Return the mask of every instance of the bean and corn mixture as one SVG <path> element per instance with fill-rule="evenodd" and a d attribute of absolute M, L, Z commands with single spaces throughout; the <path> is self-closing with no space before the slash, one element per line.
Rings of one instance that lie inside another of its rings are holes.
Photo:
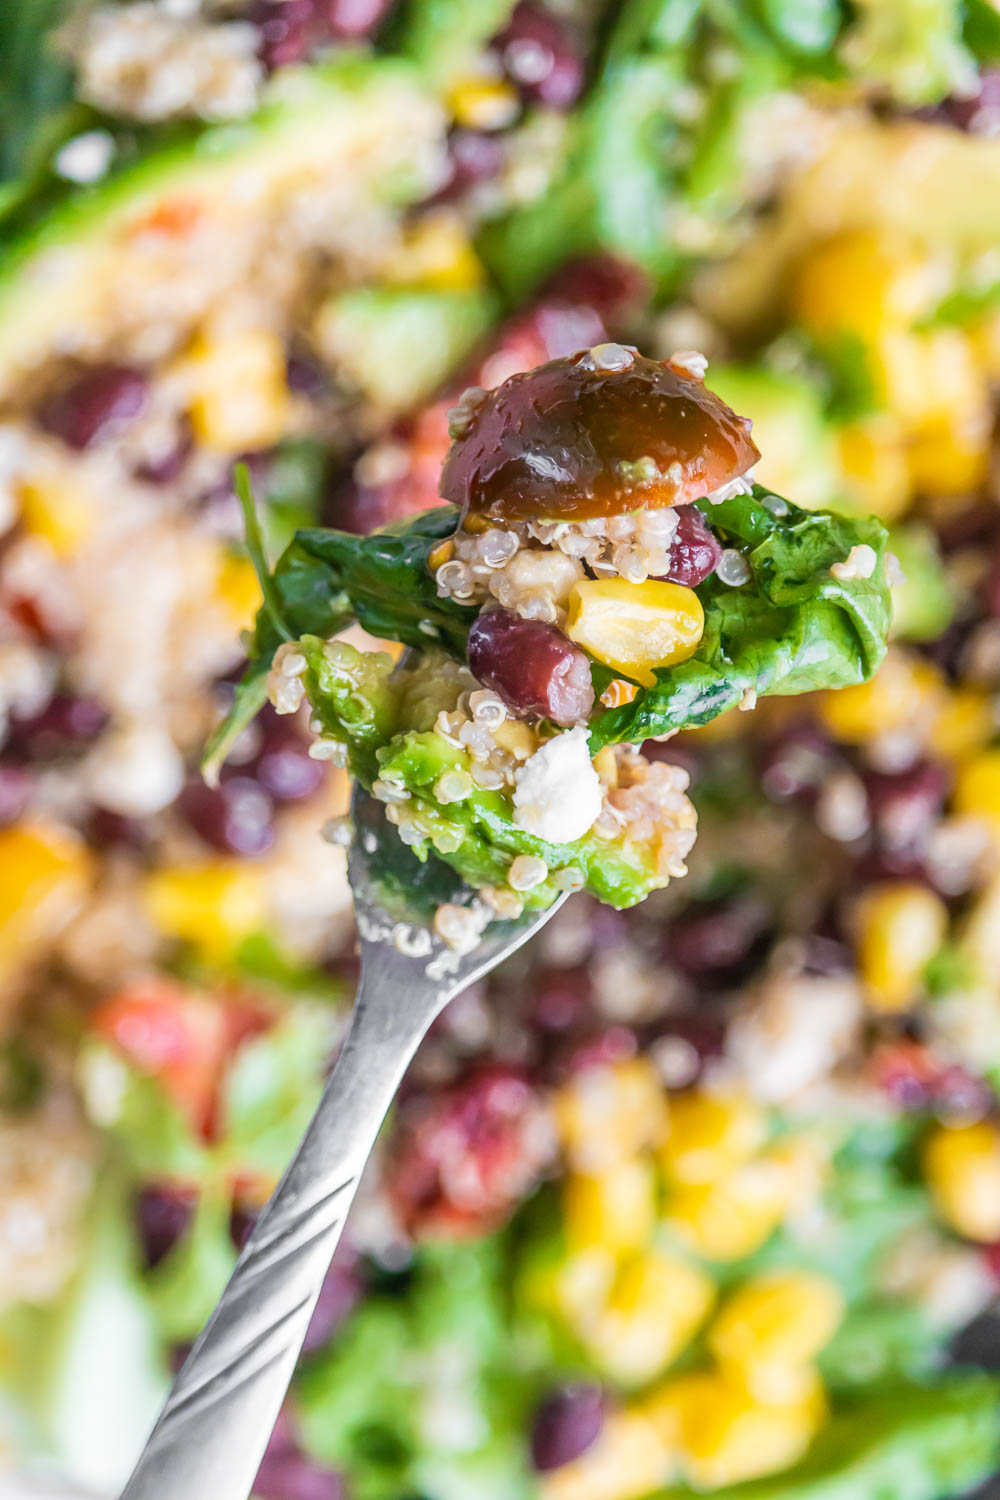
<path fill-rule="evenodd" d="M 439 507 L 443 460 L 504 381 L 585 350 L 622 365 L 634 348 L 753 420 L 754 456 L 708 476 L 699 497 L 752 473 L 754 494 L 615 515 L 612 504 L 553 524 L 491 513 L 485 475 L 481 523 L 441 531 L 429 591 L 440 611 L 475 606 L 468 666 L 443 667 L 453 698 L 433 709 L 490 790 L 537 754 L 532 723 L 510 710 L 525 633 L 567 668 L 527 686 L 566 740 L 593 714 L 628 715 L 648 687 L 610 629 L 616 588 L 745 591 L 744 556 L 717 519 L 766 495 L 888 526 L 894 624 L 888 655 L 872 680 L 804 696 L 744 696 L 701 727 L 599 751 L 600 814 L 653 823 L 665 797 L 684 839 L 688 874 L 627 911 L 577 893 L 532 946 L 448 1009 L 417 1056 L 324 1288 L 298 1373 L 255 1486 L 260 1500 L 639 1499 L 733 1492 L 748 1500 L 945 1500 L 984 1482 L 999 1463 L 995 1304 L 1000 1276 L 1000 536 L 995 432 L 1000 371 L 1000 28 L 986 0 L 753 6 L 323 0 L 127 0 L 120 5 L 12 7 L 0 17 L 0 1372 L 0 1490 L 44 1472 L 61 1495 L 117 1493 L 178 1360 L 197 1333 L 314 1106 L 357 977 L 340 829 L 348 777 L 309 720 L 294 659 L 281 697 L 241 733 L 214 788 L 197 769 L 203 740 L 230 706 L 260 588 L 244 551 L 232 465 L 249 466 L 270 561 L 303 526 L 367 533 Z M 828 588 L 865 595 L 875 548 L 865 539 L 837 552 Z M 502 916 L 543 887 L 538 864 L 520 854 L 494 897 Z M 563 641 L 605 662 L 607 684 L 588 706 Z M 654 454 L 624 485 L 684 483 Z M 368 661 L 374 644 L 356 625 L 329 650 Z M 436 793 L 444 811 L 464 806 L 465 784 L 447 771 Z"/>

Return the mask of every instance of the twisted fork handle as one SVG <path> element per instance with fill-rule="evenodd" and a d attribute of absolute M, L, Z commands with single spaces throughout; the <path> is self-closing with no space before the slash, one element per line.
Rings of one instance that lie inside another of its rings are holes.
<path fill-rule="evenodd" d="M 361 1175 L 387 1111 L 413 1053 L 447 996 L 431 986 L 414 985 L 412 973 L 403 995 L 392 959 L 380 962 L 377 948 L 365 968 L 349 1029 L 315 1115 L 298 1150 L 245 1247 L 219 1303 L 180 1372 L 120 1500 L 246 1500 L 286 1392 L 308 1325 Z"/>

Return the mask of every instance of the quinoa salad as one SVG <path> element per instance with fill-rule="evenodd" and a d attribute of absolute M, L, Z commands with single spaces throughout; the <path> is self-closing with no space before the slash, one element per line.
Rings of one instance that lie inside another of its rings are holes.
<path fill-rule="evenodd" d="M 576 892 L 533 942 L 447 1008 L 412 1062 L 337 1252 L 253 1493 L 267 1500 L 949 1500 L 994 1494 L 1000 1462 L 1000 551 L 1000 23 L 991 0 L 694 0 L 31 0 L 0 11 L 0 1494 L 112 1500 L 312 1113 L 345 1027 L 358 968 L 343 845 L 352 776 L 364 781 L 413 852 L 451 864 L 469 898 L 437 913 L 438 932 L 460 950 L 486 926 Z"/>

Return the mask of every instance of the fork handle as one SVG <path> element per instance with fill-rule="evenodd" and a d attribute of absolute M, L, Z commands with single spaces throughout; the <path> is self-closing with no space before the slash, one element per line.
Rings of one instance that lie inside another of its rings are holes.
<path fill-rule="evenodd" d="M 375 1139 L 412 1055 L 443 1002 L 439 990 L 412 987 L 405 1006 L 400 1006 L 391 959 L 381 962 L 376 948 L 365 967 L 351 1022 L 319 1105 L 300 1146 L 242 1252 L 220 1300 L 175 1381 L 120 1500 L 247 1500 L 286 1391 L 328 1268 Z"/>

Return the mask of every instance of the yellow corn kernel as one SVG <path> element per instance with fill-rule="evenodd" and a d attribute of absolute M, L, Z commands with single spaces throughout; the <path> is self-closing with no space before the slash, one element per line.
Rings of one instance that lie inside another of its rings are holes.
<path fill-rule="evenodd" d="M 626 1386 L 639 1386 L 657 1377 L 680 1355 L 709 1314 L 715 1295 L 714 1283 L 704 1271 L 677 1256 L 651 1249 L 632 1258 L 621 1268 L 605 1302 L 584 1316 L 575 1331 L 605 1375 Z"/>
<path fill-rule="evenodd" d="M 449 90 L 447 100 L 456 124 L 467 129 L 490 131 L 504 128 L 515 120 L 520 110 L 520 99 L 515 87 L 502 78 L 482 75 L 473 75 L 456 81 Z"/>
<path fill-rule="evenodd" d="M 228 454 L 274 445 L 284 433 L 289 403 L 284 349 L 278 336 L 264 329 L 241 332 L 218 338 L 204 335 L 197 337 L 179 366 L 188 394 L 189 415 L 196 435 L 206 447 Z"/>
<path fill-rule="evenodd" d="M 840 466 L 848 485 L 862 505 L 886 520 L 895 520 L 908 509 L 912 496 L 910 473 L 899 425 L 890 417 L 876 417 L 845 426 L 840 432 L 838 442 Z"/>
<path fill-rule="evenodd" d="M 551 1271 L 543 1271 L 532 1287 L 535 1303 L 544 1309 L 557 1311 L 570 1326 L 577 1328 L 593 1317 L 594 1309 L 603 1306 L 610 1295 L 617 1271 L 616 1257 L 605 1247 L 593 1247 L 566 1255 Z"/>
<path fill-rule="evenodd" d="M 454 556 L 455 548 L 455 542 L 453 537 L 446 537 L 438 543 L 429 551 L 427 560 L 429 570 L 434 573 Z"/>
<path fill-rule="evenodd" d="M 0 980 L 5 980 L 32 957 L 71 918 L 84 898 L 92 873 L 91 861 L 83 842 L 63 830 L 38 823 L 21 823 L 0 832 Z"/>
<path fill-rule="evenodd" d="M 927 741 L 928 748 L 935 755 L 945 759 L 961 760 L 986 746 L 996 735 L 996 713 L 992 696 L 972 688 L 955 687 L 946 690 L 930 725 Z"/>
<path fill-rule="evenodd" d="M 959 944 L 959 950 L 963 959 L 967 961 L 982 983 L 990 992 L 994 992 L 996 976 L 1000 971 L 1000 876 L 994 875 L 976 897 L 971 908 L 962 920 Z"/>
<path fill-rule="evenodd" d="M 953 807 L 956 812 L 982 819 L 1000 835 L 1000 749 L 987 749 L 967 761 L 958 769 L 953 796 Z"/>
<path fill-rule="evenodd" d="M 618 1254 L 636 1250 L 646 1245 L 653 1231 L 656 1210 L 654 1169 L 651 1160 L 637 1158 L 619 1163 L 598 1174 L 573 1173 L 566 1180 L 563 1197 L 567 1243 L 571 1251 L 598 1245 Z"/>
<path fill-rule="evenodd" d="M 790 309 L 795 320 L 822 340 L 850 334 L 870 344 L 888 330 L 907 328 L 931 303 L 935 294 L 935 269 L 904 242 L 867 229 L 840 233 L 812 247 L 793 275 L 790 290 Z"/>
<path fill-rule="evenodd" d="M 226 549 L 221 556 L 216 587 L 218 597 L 235 628 L 251 625 L 262 600 L 259 582 L 252 564 L 248 558 Z"/>
<path fill-rule="evenodd" d="M 743 1383 L 756 1399 L 765 1401 L 784 1400 L 801 1392 L 803 1368 L 825 1347 L 841 1322 L 844 1306 L 841 1290 L 828 1277 L 814 1273 L 792 1270 L 770 1272 L 747 1281 L 726 1300 L 708 1332 L 708 1346 L 724 1374 L 738 1383 Z"/>
<path fill-rule="evenodd" d="M 939 496 L 963 496 L 980 488 L 988 477 L 990 465 L 990 432 L 979 423 L 933 427 L 914 436 L 907 447 L 906 456 L 910 487 L 916 494 Z"/>
<path fill-rule="evenodd" d="M 989 399 L 988 382 L 976 361 L 972 344 L 958 328 L 940 328 L 920 333 L 894 332 L 885 335 L 879 342 L 875 369 L 883 400 L 910 436 L 949 429 L 983 431 L 988 424 Z"/>
<path fill-rule="evenodd" d="M 61 559 L 71 557 L 85 545 L 93 533 L 96 514 L 92 499 L 78 484 L 49 475 L 45 480 L 26 481 L 19 486 L 18 495 L 24 526 L 29 533 L 47 542 L 55 556 Z"/>
<path fill-rule="evenodd" d="M 994 382 L 1000 378 L 1000 311 L 994 311 L 981 322 L 968 330 L 975 357 L 989 379 Z"/>
<path fill-rule="evenodd" d="M 955 1128 L 937 1127 L 925 1143 L 923 1161 L 927 1182 L 937 1211 L 943 1220 L 959 1235 L 977 1242 L 990 1243 L 1000 1238 L 1000 1131 L 992 1122 L 980 1121 Z"/>
<path fill-rule="evenodd" d="M 582 1070 L 557 1094 L 554 1105 L 556 1124 L 570 1165 L 581 1172 L 598 1172 L 633 1157 L 643 1149 L 659 1144 L 667 1127 L 666 1095 L 659 1076 L 649 1059 L 635 1058 Z"/>
<path fill-rule="evenodd" d="M 593 765 L 605 786 L 614 787 L 618 786 L 618 763 L 614 747 L 606 744 L 593 758 Z"/>
<path fill-rule="evenodd" d="M 890 650 L 878 672 L 870 681 L 822 694 L 819 699 L 820 716 L 829 731 L 838 739 L 847 743 L 866 743 L 882 735 L 901 728 L 910 727 L 940 710 L 945 689 L 940 673 L 930 664 L 895 646 Z"/>
<path fill-rule="evenodd" d="M 735 1167 L 752 1156 L 762 1144 L 767 1132 L 766 1113 L 744 1095 L 726 1095 L 692 1091 L 675 1096 L 670 1103 L 670 1128 L 660 1152 L 664 1169 L 670 1181 L 686 1185 L 710 1183 L 726 1175 Z"/>
<path fill-rule="evenodd" d="M 694 1488 L 709 1490 L 737 1484 L 790 1467 L 801 1457 L 824 1420 L 826 1408 L 821 1386 L 814 1380 L 807 1394 L 791 1402 L 776 1404 L 758 1402 L 743 1388 L 726 1380 L 721 1373 L 709 1371 L 683 1376 L 674 1382 L 673 1398 L 677 1406 L 680 1431 L 681 1462 L 687 1478 Z"/>
<path fill-rule="evenodd" d="M 646 687 L 656 684 L 654 669 L 682 662 L 693 654 L 704 632 L 704 612 L 695 590 L 680 585 L 651 579 L 637 585 L 620 578 L 600 581 L 586 580 L 576 584 L 570 594 L 566 631 L 570 638 L 611 669 L 625 673 Z"/>
<path fill-rule="evenodd" d="M 673 1233 L 694 1252 L 710 1260 L 724 1263 L 744 1258 L 759 1249 L 782 1221 L 790 1206 L 791 1188 L 790 1176 L 780 1163 L 762 1158 L 745 1163 L 728 1176 L 711 1183 L 680 1187 L 668 1197 L 665 1217 Z"/>
<path fill-rule="evenodd" d="M 889 1013 L 905 1009 L 919 993 L 922 972 L 941 946 L 948 929 L 948 913 L 944 902 L 926 886 L 907 882 L 887 882 L 867 890 L 857 905 L 857 956 L 860 973 L 866 987 L 869 1004 L 877 1010 Z"/>
<path fill-rule="evenodd" d="M 540 1500 L 642 1500 L 661 1489 L 674 1476 L 676 1465 L 674 1452 L 662 1442 L 656 1427 L 641 1406 L 610 1412 L 598 1441 L 579 1458 L 540 1477 L 539 1488 Z"/>
<path fill-rule="evenodd" d="M 445 210 L 426 214 L 404 230 L 398 255 L 391 259 L 384 272 L 386 280 L 399 284 L 441 290 L 467 290 L 479 286 L 485 277 L 483 267 L 472 245 L 461 218 L 453 212 Z"/>
<path fill-rule="evenodd" d="M 266 916 L 265 890 L 261 869 L 245 862 L 214 860 L 190 866 L 165 867 L 151 873 L 144 886 L 144 902 L 153 924 L 166 936 L 189 944 L 211 961 L 224 961 L 231 958 L 239 942 L 261 926 Z"/>
<path fill-rule="evenodd" d="M 540 740 L 531 727 L 524 722 L 508 718 L 493 729 L 494 739 L 500 748 L 515 756 L 519 760 L 527 760 L 539 747 Z"/>

